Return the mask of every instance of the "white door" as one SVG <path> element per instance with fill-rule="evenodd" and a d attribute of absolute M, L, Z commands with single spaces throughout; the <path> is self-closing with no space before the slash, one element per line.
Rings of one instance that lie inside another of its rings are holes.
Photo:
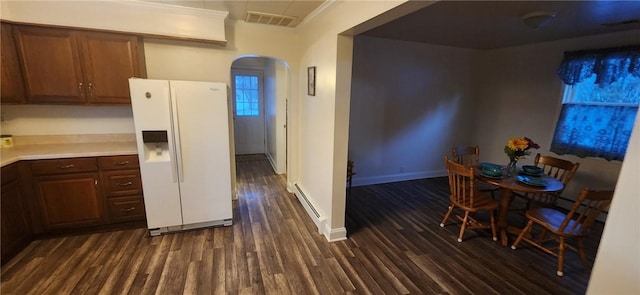
<path fill-rule="evenodd" d="M 180 194 L 176 167 L 175 150 L 172 123 L 171 119 L 172 113 L 170 98 L 169 82 L 165 80 L 152 80 L 132 78 L 129 80 L 134 123 L 144 196 L 147 222 L 149 229 L 179 225 L 182 224 L 182 214 L 180 200 Z M 143 138 L 143 131 L 165 131 L 167 135 L 167 143 L 153 142 L 145 144 Z"/>
<path fill-rule="evenodd" d="M 253 154 L 265 154 L 265 124 L 264 109 L 263 86 L 263 75 L 261 71 L 239 70 L 233 70 L 232 88 L 234 105 L 234 125 L 235 151 L 236 155 Z"/>
<path fill-rule="evenodd" d="M 210 82 L 171 81 L 172 95 L 174 129 L 176 141 L 176 154 L 180 187 L 183 224 L 190 224 L 228 219 L 232 219 L 231 160 L 229 145 L 229 125 L 228 103 L 226 91 L 226 84 Z"/>

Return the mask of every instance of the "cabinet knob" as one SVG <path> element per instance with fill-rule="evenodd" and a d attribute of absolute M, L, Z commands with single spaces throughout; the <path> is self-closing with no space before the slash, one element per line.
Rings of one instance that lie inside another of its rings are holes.
<path fill-rule="evenodd" d="M 132 211 L 136 209 L 136 207 L 129 207 L 131 208 L 124 209 L 120 209 L 120 211 L 124 212 L 128 212 Z"/>
<path fill-rule="evenodd" d="M 75 165 L 73 164 L 70 164 L 66 165 L 58 166 L 59 169 L 67 169 L 75 167 Z"/>
<path fill-rule="evenodd" d="M 79 95 L 82 97 L 86 96 L 84 95 L 83 84 L 82 82 L 81 82 L 80 81 L 78 85 Z"/>
<path fill-rule="evenodd" d="M 91 82 L 88 83 L 89 94 L 92 98 L 94 95 L 94 84 Z"/>
<path fill-rule="evenodd" d="M 123 166 L 129 164 L 129 161 L 122 161 L 120 162 L 114 162 L 114 165 L 121 166 Z"/>

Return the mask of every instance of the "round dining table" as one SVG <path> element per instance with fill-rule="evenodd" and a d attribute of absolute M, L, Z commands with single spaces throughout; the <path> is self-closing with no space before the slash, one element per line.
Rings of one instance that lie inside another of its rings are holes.
<path fill-rule="evenodd" d="M 543 174 L 539 176 L 526 176 L 529 177 L 535 177 L 544 182 L 547 185 L 532 185 L 526 184 L 518 180 L 518 175 L 508 176 L 504 175 L 504 168 L 502 177 L 490 177 L 482 174 L 480 166 L 475 166 L 475 178 L 480 181 L 499 187 L 502 192 L 498 214 L 497 225 L 500 236 L 500 242 L 502 246 L 508 246 L 508 233 L 519 234 L 521 229 L 509 227 L 507 223 L 507 214 L 513 198 L 513 191 L 531 193 L 552 193 L 562 191 L 564 188 L 564 184 L 560 181 L 553 177 Z"/>

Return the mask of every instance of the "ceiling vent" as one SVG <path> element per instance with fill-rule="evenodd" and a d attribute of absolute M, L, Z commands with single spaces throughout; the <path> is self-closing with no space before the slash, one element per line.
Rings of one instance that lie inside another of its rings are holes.
<path fill-rule="evenodd" d="M 298 18 L 296 17 L 272 14 L 260 12 L 248 11 L 245 16 L 245 21 L 250 23 L 254 23 L 272 25 L 288 27 L 291 26 L 292 28 L 294 21 Z"/>

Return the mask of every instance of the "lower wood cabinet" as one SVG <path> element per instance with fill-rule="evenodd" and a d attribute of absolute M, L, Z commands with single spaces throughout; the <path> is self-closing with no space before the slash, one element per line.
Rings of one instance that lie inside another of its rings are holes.
<path fill-rule="evenodd" d="M 52 230 L 80 228 L 136 221 L 145 221 L 145 215 L 141 181 L 137 155 L 58 159 L 31 161 L 30 165 L 36 198 L 40 212 L 42 227 L 45 232 Z"/>
<path fill-rule="evenodd" d="M 138 221 L 145 221 L 145 211 L 141 178 L 138 159 L 137 155 L 125 155 L 123 156 L 117 156 L 103 157 L 99 158 L 99 166 L 101 171 L 103 192 L 107 199 L 107 209 L 110 223 Z"/>
<path fill-rule="evenodd" d="M 97 159 L 93 157 L 87 158 L 74 158 L 31 161 L 31 172 L 33 177 L 36 200 L 39 205 L 43 229 L 45 230 L 72 228 L 105 224 L 106 218 L 104 207 L 104 198 L 100 189 L 98 165 Z"/>
<path fill-rule="evenodd" d="M 137 155 L 74 158 L 22 161 L 1 168 L 0 225 L 0 248 L 1 254 L 0 263 L 4 264 L 28 245 L 35 238 L 52 234 L 66 233 L 107 228 L 118 228 L 126 223 L 137 224 L 145 221 L 145 210 L 141 179 Z"/>
<path fill-rule="evenodd" d="M 32 234 L 28 220 L 28 212 L 25 205 L 25 197 L 21 189 L 19 180 L 20 180 L 18 167 L 18 163 L 2 167 L 1 172 L 2 185 L 1 189 L 0 206 L 0 219 L 1 224 L 0 233 L 0 250 L 1 254 L 0 261 L 3 264 L 16 254 L 22 249 L 27 246 L 31 239 Z"/>
<path fill-rule="evenodd" d="M 99 173 L 73 173 L 60 175 L 40 177 L 35 178 L 35 187 L 38 203 L 40 204 L 43 227 L 47 229 L 82 227 L 103 224 L 106 220 L 104 212 L 103 198 L 99 188 Z"/>

